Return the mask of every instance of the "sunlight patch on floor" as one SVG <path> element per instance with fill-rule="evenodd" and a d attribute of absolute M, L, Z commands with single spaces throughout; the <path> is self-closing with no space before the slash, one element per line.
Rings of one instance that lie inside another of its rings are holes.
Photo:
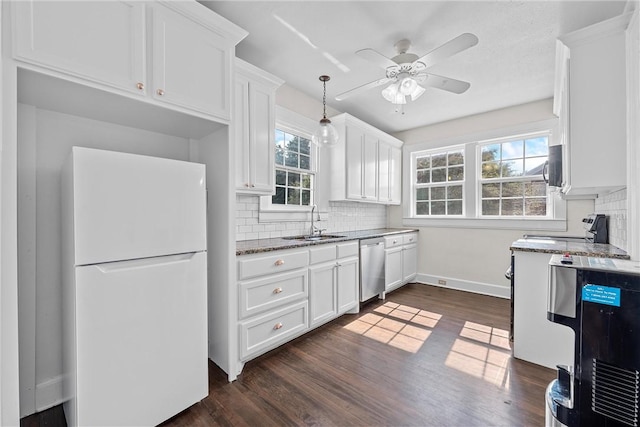
<path fill-rule="evenodd" d="M 508 337 L 508 331 L 466 321 L 459 335 L 461 338 L 456 339 L 445 361 L 445 365 L 493 384 L 508 389 L 509 379 L 508 363 L 511 356 Z"/>
<path fill-rule="evenodd" d="M 343 327 L 347 330 L 411 353 L 417 353 L 431 334 L 431 330 L 438 322 L 442 316 L 439 314 L 391 302 L 387 302 L 373 310 L 374 312 L 366 314 Z"/>

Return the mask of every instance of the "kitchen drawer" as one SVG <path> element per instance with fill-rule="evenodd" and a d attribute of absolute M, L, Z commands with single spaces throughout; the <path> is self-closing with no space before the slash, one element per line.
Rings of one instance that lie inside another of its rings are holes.
<path fill-rule="evenodd" d="M 403 244 L 408 245 L 406 244 L 410 244 L 417 243 L 418 237 L 417 233 L 409 233 L 407 234 L 403 234 L 402 236 L 403 240 Z"/>
<path fill-rule="evenodd" d="M 289 340 L 308 329 L 308 304 L 306 300 L 295 304 L 240 323 L 239 325 L 240 333 L 240 356 L 241 360 L 245 360 L 250 357 L 271 349 Z"/>
<path fill-rule="evenodd" d="M 338 258 L 343 258 L 353 256 L 359 256 L 359 241 L 356 241 L 337 245 L 337 254 Z"/>
<path fill-rule="evenodd" d="M 384 237 L 385 241 L 385 248 L 387 249 L 402 245 L 403 243 L 403 235 L 397 234 L 396 235 L 392 235 L 390 236 Z"/>
<path fill-rule="evenodd" d="M 324 245 L 319 245 L 309 248 L 310 258 L 310 263 L 313 264 L 330 261 L 336 259 L 336 244 L 326 244 Z"/>
<path fill-rule="evenodd" d="M 289 271 L 307 266 L 309 261 L 309 253 L 306 249 L 302 251 L 290 252 L 277 251 L 268 253 L 270 254 L 251 255 L 239 257 L 237 261 L 238 267 L 238 280 L 284 272 Z"/>
<path fill-rule="evenodd" d="M 308 297 L 308 277 L 306 269 L 281 274 L 273 275 L 248 281 L 240 282 L 239 287 L 239 318 L 243 319 L 268 310 L 276 308 L 279 306 L 297 301 Z"/>

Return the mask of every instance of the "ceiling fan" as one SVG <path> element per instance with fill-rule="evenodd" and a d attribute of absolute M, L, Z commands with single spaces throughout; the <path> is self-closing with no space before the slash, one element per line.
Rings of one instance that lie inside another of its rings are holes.
<path fill-rule="evenodd" d="M 392 58 L 388 58 L 375 50 L 370 48 L 359 50 L 355 53 L 372 62 L 386 70 L 386 77 L 368 83 L 337 95 L 335 99 L 339 101 L 369 89 L 388 83 L 392 83 L 382 91 L 383 98 L 394 104 L 405 104 L 407 95 L 414 101 L 425 92 L 425 86 L 436 88 L 458 94 L 463 93 L 470 87 L 470 83 L 448 77 L 441 76 L 427 72 L 427 69 L 440 61 L 478 44 L 478 38 L 470 33 L 464 33 L 420 57 L 412 53 L 408 53 L 411 43 L 408 39 L 402 39 L 395 44 L 397 55 Z"/>

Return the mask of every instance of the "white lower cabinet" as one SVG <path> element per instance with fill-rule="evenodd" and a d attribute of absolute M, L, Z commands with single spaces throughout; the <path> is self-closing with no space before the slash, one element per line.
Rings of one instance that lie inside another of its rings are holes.
<path fill-rule="evenodd" d="M 351 241 L 337 244 L 325 244 L 296 249 L 241 256 L 237 257 L 238 297 L 238 327 L 239 361 L 245 362 L 306 332 L 311 328 L 327 322 L 347 312 L 357 312 L 359 308 L 358 299 L 359 273 L 359 241 Z"/>
<path fill-rule="evenodd" d="M 394 235 L 385 237 L 385 292 L 389 292 L 409 282 L 415 278 L 417 273 L 417 241 L 418 237 L 417 233 L 409 233 L 401 235 Z"/>

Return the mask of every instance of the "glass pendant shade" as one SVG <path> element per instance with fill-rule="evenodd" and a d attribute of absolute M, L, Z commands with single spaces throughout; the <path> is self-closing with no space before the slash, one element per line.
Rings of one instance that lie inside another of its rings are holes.
<path fill-rule="evenodd" d="M 329 119 L 324 118 L 320 120 L 319 125 L 316 130 L 312 136 L 312 142 L 320 147 L 325 146 L 332 146 L 338 144 L 338 133 L 335 127 L 331 123 Z"/>

